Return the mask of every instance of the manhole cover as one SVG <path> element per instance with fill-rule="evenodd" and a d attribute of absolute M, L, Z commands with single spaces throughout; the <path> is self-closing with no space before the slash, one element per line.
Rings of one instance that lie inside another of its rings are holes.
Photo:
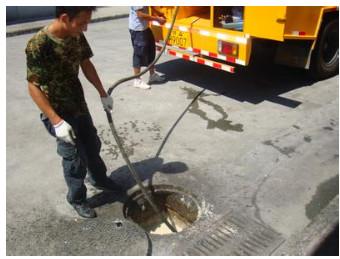
<path fill-rule="evenodd" d="M 193 224 L 199 217 L 199 208 L 198 203 L 195 197 L 179 188 L 166 185 L 158 185 L 148 189 L 148 192 L 159 209 L 170 224 L 176 228 L 177 232 L 180 232 Z M 159 215 L 155 213 L 151 206 L 147 201 L 140 190 L 131 195 L 129 199 L 124 206 L 124 216 L 132 220 L 140 226 L 146 231 L 152 234 L 161 235 L 169 234 L 173 233 L 165 223 L 164 223 Z"/>

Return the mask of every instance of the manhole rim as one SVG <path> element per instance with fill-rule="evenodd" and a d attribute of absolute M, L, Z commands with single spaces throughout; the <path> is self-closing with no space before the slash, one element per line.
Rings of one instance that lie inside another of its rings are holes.
<path fill-rule="evenodd" d="M 171 233 L 162 235 L 151 233 L 150 232 L 147 234 L 158 236 L 167 236 L 175 234 L 179 234 L 191 229 L 197 221 L 199 221 L 202 215 L 202 209 L 200 199 L 196 195 L 189 191 L 185 190 L 184 189 L 183 187 L 165 184 L 156 184 L 158 185 L 144 186 L 147 192 L 151 194 L 156 193 L 160 193 L 164 192 L 173 193 L 183 195 L 191 199 L 197 209 L 197 215 L 195 220 L 190 227 L 185 228 L 181 231 L 177 233 Z M 128 216 L 129 206 L 132 202 L 136 202 L 138 199 L 142 198 L 143 194 L 142 190 L 139 188 L 135 190 L 134 191 L 134 192 L 129 195 L 128 199 L 124 202 L 123 207 L 123 214 L 124 218 L 132 221 L 136 224 L 139 224 L 136 222 Z"/>

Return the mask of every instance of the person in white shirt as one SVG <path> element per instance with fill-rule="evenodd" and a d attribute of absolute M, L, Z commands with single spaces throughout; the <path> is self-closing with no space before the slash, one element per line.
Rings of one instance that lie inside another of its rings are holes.
<path fill-rule="evenodd" d="M 156 21 L 162 25 L 166 22 L 164 14 L 153 8 L 153 12 L 157 15 L 148 15 L 148 6 L 130 6 L 129 23 L 129 28 L 133 49 L 133 70 L 135 75 L 139 74 L 142 66 L 148 66 L 154 61 L 156 52 L 155 43 L 154 37 L 152 32 L 148 25 L 149 21 Z M 150 70 L 150 75 L 148 83 L 142 81 L 141 78 L 134 79 L 133 86 L 143 89 L 149 89 L 151 88 L 150 84 L 159 83 L 164 83 L 166 79 L 155 72 L 154 66 L 152 66 Z"/>

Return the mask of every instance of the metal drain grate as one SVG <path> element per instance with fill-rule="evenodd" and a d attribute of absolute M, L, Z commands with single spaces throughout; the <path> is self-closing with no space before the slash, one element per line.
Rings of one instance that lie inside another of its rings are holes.
<path fill-rule="evenodd" d="M 224 216 L 213 225 L 215 226 L 212 230 L 208 231 L 195 240 L 191 241 L 189 245 L 182 249 L 179 249 L 181 255 L 197 256 L 226 255 L 242 256 L 265 255 L 270 255 L 284 240 L 280 234 L 258 222 L 243 215 L 238 214 L 232 211 L 231 213 Z"/>

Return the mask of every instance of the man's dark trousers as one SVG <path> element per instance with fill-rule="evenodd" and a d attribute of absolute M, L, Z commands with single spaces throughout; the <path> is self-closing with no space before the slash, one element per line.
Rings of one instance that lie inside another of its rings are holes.
<path fill-rule="evenodd" d="M 57 152 L 62 158 L 62 162 L 65 180 L 68 187 L 67 201 L 71 204 L 82 204 L 86 199 L 86 191 L 87 191 L 84 180 L 88 171 L 91 179 L 91 180 L 94 185 L 100 185 L 107 180 L 106 171 L 107 169 L 99 154 L 100 153 L 101 143 L 94 126 L 90 113 L 82 115 L 74 116 L 63 116 L 63 119 L 71 125 L 76 135 L 75 145 L 57 139 Z M 44 124 L 51 134 L 55 136 L 53 125 L 49 125 L 49 121 L 43 120 Z"/>

